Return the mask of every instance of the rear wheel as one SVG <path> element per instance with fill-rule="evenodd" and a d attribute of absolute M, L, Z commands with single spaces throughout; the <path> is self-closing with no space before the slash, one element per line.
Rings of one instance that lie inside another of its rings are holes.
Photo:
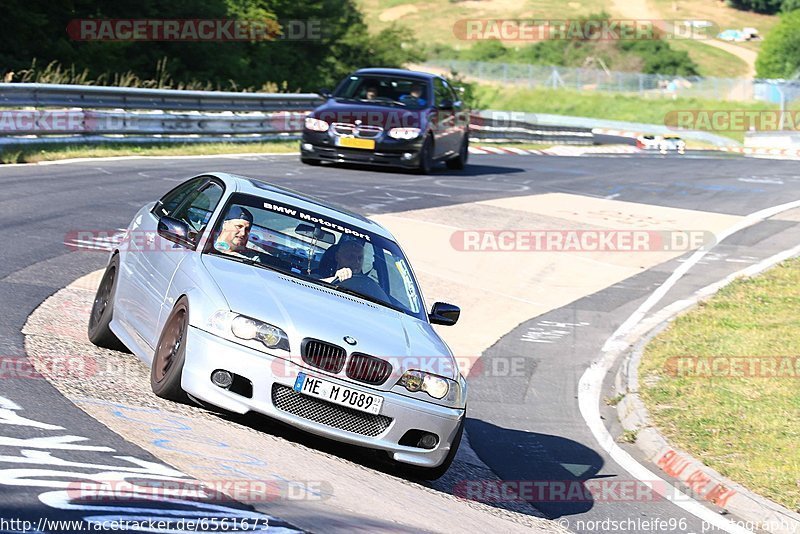
<path fill-rule="evenodd" d="M 87 332 L 89 340 L 97 346 L 114 350 L 127 351 L 127 349 L 111 330 L 109 326 L 113 316 L 113 306 L 117 283 L 117 278 L 119 271 L 119 257 L 116 253 L 111 259 L 102 278 L 96 294 L 90 315 Z"/>
<path fill-rule="evenodd" d="M 182 297 L 178 301 L 166 321 L 157 345 L 151 367 L 151 387 L 156 396 L 175 401 L 183 402 L 187 400 L 186 394 L 181 387 L 181 377 L 185 360 L 186 340 L 188 329 L 188 318 L 189 310 L 187 297 Z"/>
<path fill-rule="evenodd" d="M 469 153 L 468 150 L 468 139 L 467 135 L 465 135 L 460 147 L 458 155 L 455 157 L 446 161 L 446 164 L 449 169 L 460 170 L 464 169 L 466 165 L 468 158 Z"/>

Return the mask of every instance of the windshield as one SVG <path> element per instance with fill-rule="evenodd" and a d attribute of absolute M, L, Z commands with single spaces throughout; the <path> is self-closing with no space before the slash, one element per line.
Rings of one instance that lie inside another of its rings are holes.
<path fill-rule="evenodd" d="M 396 243 L 368 231 L 313 212 L 252 195 L 233 194 L 227 203 L 214 229 L 212 242 L 205 252 L 241 262 L 253 264 L 253 268 L 269 268 L 291 276 L 316 282 L 397 310 L 423 320 L 427 319 L 419 291 L 406 259 Z"/>
<path fill-rule="evenodd" d="M 378 104 L 385 104 L 405 107 L 413 109 L 419 109 L 431 102 L 428 87 L 427 81 L 423 79 L 368 75 L 364 76 L 358 75 L 351 75 L 339 84 L 333 96 L 337 98 L 351 99 Z"/>

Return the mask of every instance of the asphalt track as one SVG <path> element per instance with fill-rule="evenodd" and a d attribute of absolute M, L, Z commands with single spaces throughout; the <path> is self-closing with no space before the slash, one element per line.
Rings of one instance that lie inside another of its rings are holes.
<path fill-rule="evenodd" d="M 274 156 L 100 160 L 65 164 L 0 167 L 0 225 L 5 237 L 0 243 L 0 353 L 5 361 L 25 357 L 21 329 L 27 317 L 44 299 L 83 274 L 103 267 L 105 255 L 77 253 L 62 245 L 70 231 L 123 228 L 138 208 L 189 176 L 211 170 L 227 171 L 264 179 L 318 196 L 363 213 L 385 213 L 474 202 L 488 199 L 557 192 L 661 206 L 739 215 L 800 198 L 800 172 L 794 162 L 722 157 L 572 157 L 487 155 L 474 157 L 464 173 L 441 168 L 428 178 L 382 169 L 301 166 L 294 156 Z M 524 376 L 514 378 L 480 377 L 471 382 L 468 430 L 475 453 L 504 480 L 560 481 L 627 480 L 631 477 L 600 448 L 585 425 L 577 406 L 577 382 L 606 339 L 675 268 L 680 258 L 658 266 L 597 293 L 519 325 L 482 356 L 486 363 L 515 354 L 530 360 Z M 59 485 L 21 483 L 13 468 L 31 467 L 19 447 L 37 448 L 30 440 L 47 436 L 42 424 L 64 427 L 64 434 L 89 438 L 84 443 L 113 449 L 114 458 L 129 457 L 157 463 L 158 459 L 129 443 L 81 412 L 44 380 L 5 379 L 0 384 L 0 409 L 4 409 L 0 437 L 0 518 L 80 517 L 80 511 L 42 506 L 41 490 Z M 565 502 L 558 500 L 532 503 L 538 510 L 575 531 L 701 532 L 701 522 L 670 502 L 602 501 Z M 723 243 L 672 289 L 663 301 L 665 305 L 740 268 L 797 244 L 797 222 L 788 217 L 769 220 L 744 230 Z M 59 449 L 74 464 L 97 462 L 97 451 L 66 447 Z M 605 407 L 603 413 L 613 435 L 619 433 L 614 411 Z M 628 521 L 611 529 L 599 527 L 602 520 Z M 14 423 L 13 414 L 41 424 Z M 665 523 L 642 526 L 645 519 L 660 519 Z M 57 474 L 40 473 L 41 477 L 59 479 Z"/>

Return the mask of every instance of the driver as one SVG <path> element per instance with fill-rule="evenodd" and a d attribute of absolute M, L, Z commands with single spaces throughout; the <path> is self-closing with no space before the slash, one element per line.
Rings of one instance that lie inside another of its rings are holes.
<path fill-rule="evenodd" d="M 332 282 L 335 280 L 342 282 L 350 278 L 355 274 L 362 274 L 362 270 L 364 258 L 364 253 L 363 244 L 357 240 L 350 239 L 341 241 L 335 253 L 336 267 L 336 271 L 333 277 L 321 279 L 326 282 Z"/>
<path fill-rule="evenodd" d="M 260 259 L 258 252 L 247 248 L 249 236 L 253 221 L 253 216 L 251 212 L 245 208 L 240 206 L 232 206 L 223 220 L 222 228 L 214 244 L 214 248 L 221 253 L 240 257 L 244 257 L 258 262 Z"/>

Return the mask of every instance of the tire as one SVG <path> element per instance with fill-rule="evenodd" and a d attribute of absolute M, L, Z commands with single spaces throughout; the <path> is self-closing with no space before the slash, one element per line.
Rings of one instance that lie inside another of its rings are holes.
<path fill-rule="evenodd" d="M 95 297 L 90 316 L 87 330 L 88 338 L 94 345 L 104 348 L 126 352 L 129 351 L 110 329 L 109 325 L 113 316 L 113 306 L 119 271 L 119 257 L 116 253 L 111 259 L 105 271 Z"/>
<path fill-rule="evenodd" d="M 301 163 L 312 166 L 319 166 L 321 165 L 321 161 L 316 159 L 305 158 L 301 158 Z"/>
<path fill-rule="evenodd" d="M 185 361 L 186 339 L 189 314 L 188 301 L 187 297 L 180 297 L 167 319 L 156 347 L 151 367 L 150 381 L 153 392 L 158 396 L 162 398 L 179 402 L 184 402 L 189 399 L 181 387 L 181 380 L 182 372 Z"/>
<path fill-rule="evenodd" d="M 469 153 L 468 148 L 469 143 L 467 134 L 465 135 L 460 147 L 458 155 L 455 157 L 446 161 L 446 164 L 449 169 L 458 170 L 463 170 L 467 163 Z"/>
<path fill-rule="evenodd" d="M 466 410 L 462 418 L 456 434 L 451 444 L 450 450 L 442 464 L 433 468 L 425 468 L 403 465 L 398 468 L 398 473 L 411 479 L 426 480 L 435 480 L 441 478 L 447 471 L 450 467 L 455 457 L 461 441 L 465 425 L 466 417 Z"/>
<path fill-rule="evenodd" d="M 419 174 L 427 175 L 431 173 L 434 165 L 433 156 L 433 140 L 431 135 L 427 135 L 420 152 L 418 170 Z"/>

